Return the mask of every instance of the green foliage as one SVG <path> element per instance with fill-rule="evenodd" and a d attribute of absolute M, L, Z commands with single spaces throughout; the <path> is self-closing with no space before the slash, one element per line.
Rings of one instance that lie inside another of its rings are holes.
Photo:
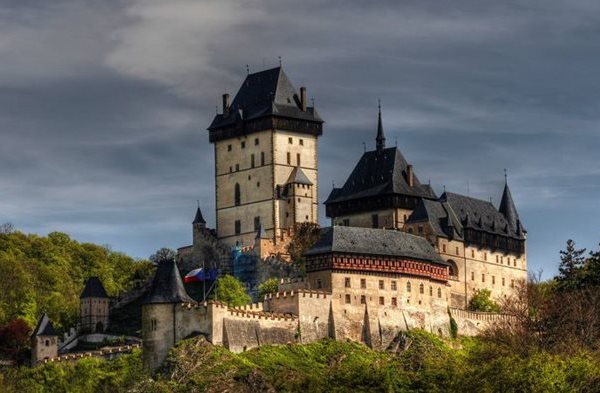
<path fill-rule="evenodd" d="M 491 291 L 487 289 L 481 289 L 476 291 L 471 299 L 469 305 L 470 309 L 474 311 L 489 312 L 500 312 L 500 306 L 496 302 L 491 299 Z"/>
<path fill-rule="evenodd" d="M 242 282 L 230 275 L 225 275 L 217 280 L 215 291 L 214 293 L 215 299 L 225 303 L 231 306 L 241 306 L 250 302 L 251 298 L 246 292 L 245 288 Z"/>
<path fill-rule="evenodd" d="M 557 287 L 558 290 L 574 290 L 580 288 L 583 271 L 583 267 L 585 260 L 584 254 L 587 249 L 576 249 L 574 240 L 569 239 L 566 243 L 566 249 L 560 251 L 559 275 L 556 277 Z"/>
<path fill-rule="evenodd" d="M 0 311 L 0 325 L 18 318 L 24 319 L 30 327 L 34 327 L 40 314 L 46 311 L 58 331 L 74 326 L 77 321 L 79 309 L 79 296 L 83 288 L 85 280 L 91 276 L 99 276 L 109 295 L 114 296 L 127 290 L 136 270 L 146 271 L 153 266 L 148 261 L 137 261 L 119 252 L 115 252 L 106 247 L 88 243 L 79 243 L 63 233 L 54 232 L 45 237 L 32 234 L 28 235 L 17 231 L 0 232 Z"/>
<path fill-rule="evenodd" d="M 270 293 L 274 293 L 278 291 L 279 280 L 276 278 L 270 278 L 259 284 L 258 288 L 259 292 L 259 297 L 263 300 L 264 296 Z"/>

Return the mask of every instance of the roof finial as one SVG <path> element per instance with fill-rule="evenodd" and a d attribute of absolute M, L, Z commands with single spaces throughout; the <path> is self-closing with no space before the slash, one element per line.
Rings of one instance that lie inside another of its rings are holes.
<path fill-rule="evenodd" d="M 505 184 L 507 184 L 507 170 L 508 169 L 504 168 L 504 174 L 505 180 Z"/>
<path fill-rule="evenodd" d="M 283 66 L 282 65 L 282 57 L 280 56 L 278 56 L 279 63 L 279 67 Z"/>
<path fill-rule="evenodd" d="M 377 129 L 376 146 L 376 150 L 379 152 L 383 151 L 384 148 L 385 150 L 385 139 L 383 131 L 382 123 L 381 110 L 381 101 L 382 100 L 378 99 L 378 125 Z"/>
<path fill-rule="evenodd" d="M 249 66 L 250 65 L 246 64 L 246 69 L 248 76 L 249 74 L 250 70 L 249 72 Z"/>
<path fill-rule="evenodd" d="M 199 200 L 197 200 L 197 207 L 200 208 Z"/>

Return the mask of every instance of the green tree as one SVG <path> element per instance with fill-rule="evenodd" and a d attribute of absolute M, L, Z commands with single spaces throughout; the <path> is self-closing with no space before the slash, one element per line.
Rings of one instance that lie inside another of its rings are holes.
<path fill-rule="evenodd" d="M 474 311 L 489 312 L 500 312 L 500 306 L 496 302 L 491 299 L 491 291 L 487 289 L 481 289 L 476 291 L 471 299 L 469 305 L 470 309 Z"/>
<path fill-rule="evenodd" d="M 243 283 L 231 275 L 225 275 L 217 280 L 216 287 L 214 294 L 216 300 L 223 302 L 230 306 L 241 306 L 251 302 L 251 297 L 247 294 Z"/>
<path fill-rule="evenodd" d="M 157 251 L 149 257 L 149 260 L 154 263 L 157 264 L 163 261 L 173 260 L 176 256 L 176 252 L 173 250 L 169 248 L 163 247 Z"/>
<path fill-rule="evenodd" d="M 266 295 L 270 293 L 274 293 L 278 291 L 279 280 L 276 278 L 270 278 L 259 284 L 258 288 L 259 292 L 259 297 L 262 299 Z"/>
<path fill-rule="evenodd" d="M 573 290 L 581 287 L 582 272 L 585 259 L 584 254 L 586 250 L 585 248 L 581 249 L 577 249 L 573 240 L 569 239 L 566 243 L 566 249 L 560 251 L 560 255 L 559 274 L 556 278 L 558 290 Z"/>
<path fill-rule="evenodd" d="M 600 287 L 600 248 L 596 251 L 590 252 L 589 256 L 586 260 L 583 267 L 582 280 L 582 286 L 589 288 Z"/>

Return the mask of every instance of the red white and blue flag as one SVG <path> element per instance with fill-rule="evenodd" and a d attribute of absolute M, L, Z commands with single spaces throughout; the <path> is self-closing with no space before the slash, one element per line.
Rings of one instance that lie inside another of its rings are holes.
<path fill-rule="evenodd" d="M 184 283 L 201 282 L 207 280 L 215 280 L 217 275 L 217 269 L 209 269 L 208 271 L 203 268 L 198 268 L 189 272 L 184 278 Z"/>

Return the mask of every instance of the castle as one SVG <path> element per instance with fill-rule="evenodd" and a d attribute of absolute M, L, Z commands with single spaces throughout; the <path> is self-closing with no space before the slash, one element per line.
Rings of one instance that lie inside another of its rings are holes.
<path fill-rule="evenodd" d="M 173 345 L 183 338 L 203 333 L 214 345 L 223 345 L 233 351 L 241 351 L 264 344 L 305 343 L 327 337 L 359 341 L 378 349 L 390 348 L 399 332 L 413 328 L 421 328 L 447 336 L 452 318 L 462 334 L 475 334 L 484 326 L 510 317 L 498 314 L 476 313 L 465 310 L 469 301 L 477 289 L 489 289 L 495 299 L 510 295 L 517 281 L 527 277 L 526 232 L 518 215 L 507 181 L 498 209 L 490 202 L 448 192 L 438 197 L 430 185 L 421 183 L 399 149 L 386 147 L 382 118 L 379 110 L 375 150 L 365 152 L 343 186 L 332 190 L 325 203 L 332 227 L 322 229 L 318 242 L 306 253 L 306 275 L 304 279 L 282 283 L 278 292 L 267 296 L 263 302 L 232 309 L 218 302 L 195 302 L 185 291 L 175 261 L 165 262 L 158 267 L 151 290 L 142 308 L 142 333 L 145 365 L 151 369 L 160 365 Z M 323 133 L 323 122 L 313 106 L 308 107 L 305 87 L 298 94 L 281 67 L 247 75 L 231 105 L 227 94 L 223 95 L 222 113 L 216 115 L 209 128 L 209 141 L 215 145 L 215 173 L 216 230 L 208 229 L 199 207 L 193 223 L 194 244 L 178 250 L 178 264 L 211 264 L 227 272 L 231 265 L 229 252 L 232 248 L 262 258 L 286 259 L 286 247 L 297 224 L 317 221 L 318 165 L 318 137 Z"/>

